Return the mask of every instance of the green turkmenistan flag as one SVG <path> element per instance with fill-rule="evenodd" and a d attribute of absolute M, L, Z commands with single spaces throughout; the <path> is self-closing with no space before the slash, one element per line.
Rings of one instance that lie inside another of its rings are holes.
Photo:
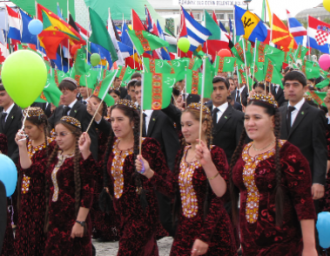
<path fill-rule="evenodd" d="M 203 68 L 203 73 L 204 85 L 204 89 L 203 98 L 211 98 L 211 95 L 213 91 L 213 81 L 215 70 L 208 58 L 206 58 L 204 59 Z"/>
<path fill-rule="evenodd" d="M 89 8 L 90 23 L 92 32 L 89 38 L 89 41 L 101 46 L 110 52 L 111 58 L 111 59 L 113 63 L 118 60 L 118 56 L 117 55 L 116 50 L 112 42 L 109 34 L 105 25 L 100 17 L 93 9 Z"/>
<path fill-rule="evenodd" d="M 264 62 L 256 62 L 254 68 L 254 75 L 255 79 L 259 81 L 259 82 L 263 81 L 265 77 Z"/>
<path fill-rule="evenodd" d="M 307 61 L 303 61 L 303 65 L 302 65 L 301 69 L 305 75 L 306 75 L 307 79 L 311 79 L 320 77 L 320 68 L 318 63 L 312 61 L 306 60 Z"/>
<path fill-rule="evenodd" d="M 328 78 L 325 79 L 319 83 L 315 85 L 315 87 L 321 89 L 325 87 L 329 86 L 330 82 L 330 79 Z"/>
<path fill-rule="evenodd" d="M 101 100 L 104 99 L 104 101 L 107 105 L 109 107 L 114 105 L 115 104 L 115 100 L 113 98 L 109 93 L 108 95 L 108 91 L 115 77 L 116 71 L 112 71 L 110 74 L 105 77 L 105 79 L 101 80 L 95 88 L 93 95 L 94 95 L 101 99 Z"/>
<path fill-rule="evenodd" d="M 158 110 L 166 108 L 170 104 L 172 93 L 173 87 L 176 81 L 174 74 L 150 73 L 144 73 L 143 78 L 143 110 Z"/>
<path fill-rule="evenodd" d="M 185 65 L 188 69 L 195 70 L 195 71 L 199 69 L 199 67 L 200 69 L 203 63 L 203 60 L 197 57 L 192 57 L 194 58 L 182 58 L 182 61 L 186 62 L 185 63 Z"/>
<path fill-rule="evenodd" d="M 180 59 L 174 59 L 168 62 L 172 63 L 171 64 L 173 68 L 174 73 L 177 81 L 180 81 L 185 79 L 185 74 L 186 60 L 182 58 Z M 172 74 L 172 69 L 171 72 Z"/>
<path fill-rule="evenodd" d="M 318 105 L 322 105 L 326 107 L 325 103 L 324 102 L 324 98 L 326 97 L 327 93 L 328 92 L 321 92 L 314 90 L 316 91 L 309 91 L 308 90 L 307 95 L 309 95 L 313 98 L 314 102 Z"/>
<path fill-rule="evenodd" d="M 100 73 L 99 69 L 89 69 L 88 72 L 80 77 L 79 85 L 87 87 L 86 86 L 91 89 L 94 89 L 97 84 L 98 84 L 98 80 L 99 74 Z M 86 83 L 87 81 L 87 85 Z"/>
<path fill-rule="evenodd" d="M 249 91 L 251 91 L 253 86 L 253 82 L 251 77 L 249 76 L 247 76 L 246 72 L 240 67 L 238 67 L 237 78 L 238 76 L 238 83 L 241 84 L 248 86 L 249 86 Z M 248 82 L 247 80 L 248 77 Z"/>
<path fill-rule="evenodd" d="M 295 63 L 296 62 L 294 51 L 293 49 L 289 49 L 288 51 L 284 52 L 285 56 L 284 58 L 284 62 L 288 64 L 293 63 Z"/>
<path fill-rule="evenodd" d="M 303 60 L 305 56 L 309 50 L 309 49 L 301 45 L 299 45 L 295 52 L 295 57 L 296 59 L 300 59 Z"/>
<path fill-rule="evenodd" d="M 150 51 L 163 47 L 168 47 L 169 43 L 166 41 L 156 36 L 145 31 L 138 31 L 130 30 L 128 31 L 127 31 L 139 55 L 141 55 L 146 51 Z"/>
<path fill-rule="evenodd" d="M 121 86 L 124 87 L 130 81 L 132 76 L 136 71 L 136 69 L 131 69 L 130 67 L 118 66 L 118 71 L 116 77 L 118 77 L 122 82 Z"/>
<path fill-rule="evenodd" d="M 246 65 L 251 66 L 253 62 L 253 59 L 254 49 L 249 41 L 244 39 L 242 39 L 234 45 L 231 49 L 232 52 L 237 59 L 237 62 L 238 64 L 243 63 L 245 64 L 245 56 L 246 58 Z M 245 43 L 243 48 L 243 42 Z M 245 53 L 244 55 L 244 51 L 245 49 Z"/>
<path fill-rule="evenodd" d="M 283 63 L 284 61 L 285 53 L 281 50 L 276 48 L 269 45 L 266 45 L 265 50 L 265 59 L 270 59 L 273 65 L 277 70 L 277 71 L 281 72 Z"/>
<path fill-rule="evenodd" d="M 165 60 L 156 59 L 148 58 L 143 57 L 142 59 L 145 70 L 145 72 L 156 73 L 171 73 L 171 71 L 172 69 L 170 64 Z"/>
<path fill-rule="evenodd" d="M 234 57 L 223 57 L 217 56 L 215 62 L 215 73 L 232 72 L 234 71 L 235 64 L 236 62 L 236 58 Z"/>
<path fill-rule="evenodd" d="M 62 81 L 64 78 L 68 77 L 68 74 L 60 70 L 56 70 L 55 68 L 54 73 L 54 78 L 57 85 L 58 87 L 59 85 Z"/>
<path fill-rule="evenodd" d="M 282 85 L 282 80 L 283 76 L 282 75 L 275 67 L 272 61 L 267 58 L 266 59 L 264 68 L 266 72 L 265 73 L 265 81 L 271 83 Z"/>
<path fill-rule="evenodd" d="M 52 68 L 48 74 L 47 81 L 42 93 L 41 94 L 37 99 L 36 102 L 42 103 L 49 102 L 47 103 L 52 103 L 57 107 L 59 106 L 60 98 L 60 97 L 62 94 L 62 93 L 59 89 L 55 81 L 54 75 L 54 71 Z"/>

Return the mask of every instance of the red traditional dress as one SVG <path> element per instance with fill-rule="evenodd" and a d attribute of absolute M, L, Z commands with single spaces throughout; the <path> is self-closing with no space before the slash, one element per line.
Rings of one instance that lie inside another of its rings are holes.
<path fill-rule="evenodd" d="M 14 255 L 14 240 L 13 231 L 11 223 L 11 215 L 10 211 L 7 210 L 7 224 L 5 234 L 5 236 L 3 240 L 3 244 L 1 254 L 1 256 Z M 0 153 L 7 155 L 8 148 L 7 147 L 7 138 L 5 134 L 0 133 Z"/>
<path fill-rule="evenodd" d="M 301 153 L 299 149 L 290 143 L 280 140 L 280 162 L 282 171 L 281 180 L 281 185 L 284 191 L 283 219 L 283 223 L 281 227 L 275 226 L 275 191 L 276 183 L 275 160 L 275 148 L 254 157 L 249 156 L 249 150 L 252 145 L 252 142 L 246 145 L 242 151 L 242 155 L 237 162 L 233 170 L 232 177 L 234 183 L 240 192 L 240 225 L 241 243 L 244 256 L 276 256 L 280 255 L 293 256 L 301 255 L 303 247 L 300 221 L 304 219 L 316 219 L 316 215 L 314 205 L 311 194 L 311 174 L 307 160 Z"/>
<path fill-rule="evenodd" d="M 40 256 L 44 255 L 44 251 L 46 238 L 44 231 L 45 207 L 45 179 L 46 167 L 48 159 L 46 152 L 46 143 L 35 147 L 32 146 L 32 141 L 27 142 L 28 153 L 32 163 L 31 168 L 25 169 L 19 168 L 22 177 L 21 190 L 20 207 L 18 215 L 18 222 L 15 237 L 15 249 L 16 255 L 23 255 Z M 56 144 L 51 138 L 48 138 L 48 152 L 50 155 Z"/>
<path fill-rule="evenodd" d="M 140 256 L 158 256 L 158 249 L 156 241 L 156 235 L 161 226 L 158 216 L 158 202 L 152 182 L 139 173 L 144 189 L 147 190 L 146 197 L 148 204 L 144 212 L 141 205 L 139 196 L 134 181 L 133 175 L 135 171 L 135 163 L 132 149 L 121 151 L 118 147 L 119 139 L 116 139 L 113 145 L 112 150 L 107 161 L 110 192 L 113 198 L 113 204 L 115 211 L 120 217 L 120 235 L 118 256 L 125 256 L 129 255 Z M 142 145 L 142 155 L 149 163 L 151 168 L 165 179 L 170 172 L 166 165 L 165 158 L 161 151 L 159 144 L 153 138 L 144 138 Z M 99 163 L 99 172 L 95 172 L 95 178 L 99 180 L 102 178 L 102 163 Z"/>
<path fill-rule="evenodd" d="M 116 241 L 119 239 L 118 235 L 118 231 L 117 231 L 119 223 L 119 216 L 115 214 L 114 208 L 111 208 L 111 212 L 109 213 L 102 212 L 99 206 L 99 198 L 104 186 L 102 181 L 98 181 L 100 182 L 96 182 L 95 187 L 93 205 L 91 211 L 91 215 L 93 226 L 93 238 L 101 238 L 105 241 Z M 102 159 L 103 155 L 106 150 L 106 147 L 108 139 L 104 132 L 98 132 L 99 137 L 98 142 L 98 159 Z"/>
<path fill-rule="evenodd" d="M 59 255 L 74 256 L 91 256 L 92 254 L 91 232 L 92 226 L 90 215 L 87 216 L 86 223 L 87 227 L 86 232 L 82 238 L 76 238 L 72 239 L 70 236 L 77 217 L 75 213 L 75 193 L 74 170 L 74 156 L 63 156 L 60 150 L 55 158 L 46 172 L 46 178 L 49 185 L 50 192 L 49 195 L 49 226 L 46 243 L 45 255 L 55 256 Z M 80 207 L 88 208 L 90 209 L 92 205 L 94 189 L 93 188 L 93 177 L 91 172 L 94 161 L 92 156 L 85 160 L 81 156 L 79 165 L 79 169 L 81 182 Z"/>
<path fill-rule="evenodd" d="M 233 229 L 230 219 L 224 207 L 225 196 L 220 198 L 215 195 L 210 188 L 209 193 L 209 206 L 207 215 L 204 218 L 204 203 L 207 186 L 206 185 L 208 181 L 203 168 L 198 161 L 187 163 L 186 158 L 190 146 L 186 146 L 180 164 L 180 172 L 174 178 L 171 185 L 169 182 L 165 183 L 159 175 L 155 174 L 151 179 L 157 189 L 163 193 L 173 197 L 174 195 L 174 188 L 179 184 L 181 199 L 181 207 L 176 234 L 174 240 L 171 251 L 171 256 L 190 256 L 193 244 L 197 238 L 208 244 L 209 248 L 205 255 L 210 256 L 232 256 L 237 255 L 234 236 Z M 212 160 L 220 174 L 228 184 L 229 177 L 227 160 L 224 151 L 220 148 L 216 146 L 211 146 L 211 153 Z"/>

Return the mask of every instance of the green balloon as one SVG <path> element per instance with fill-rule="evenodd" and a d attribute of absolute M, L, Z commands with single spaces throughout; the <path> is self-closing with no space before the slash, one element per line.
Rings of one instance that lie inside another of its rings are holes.
<path fill-rule="evenodd" d="M 26 108 L 32 104 L 38 97 L 42 92 L 46 84 L 47 78 L 47 69 L 43 59 L 36 53 L 30 50 L 20 50 L 15 52 L 8 56 L 3 65 L 2 70 L 1 78 L 6 91 L 12 99 L 18 106 L 22 108 Z"/>
<path fill-rule="evenodd" d="M 101 59 L 100 55 L 96 53 L 93 53 L 90 58 L 90 62 L 92 66 L 96 66 L 100 63 Z"/>
<path fill-rule="evenodd" d="M 189 42 L 188 38 L 182 37 L 178 40 L 178 44 L 177 44 L 179 49 L 183 52 L 185 53 L 189 51 L 190 46 L 190 42 Z"/>

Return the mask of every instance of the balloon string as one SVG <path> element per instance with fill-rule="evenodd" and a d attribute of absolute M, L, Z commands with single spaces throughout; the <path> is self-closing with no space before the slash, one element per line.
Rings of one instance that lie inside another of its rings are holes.
<path fill-rule="evenodd" d="M 12 204 L 12 197 L 10 197 L 11 203 L 11 204 L 8 208 L 8 209 L 11 213 L 11 225 L 14 225 L 13 219 L 14 217 L 14 208 Z"/>

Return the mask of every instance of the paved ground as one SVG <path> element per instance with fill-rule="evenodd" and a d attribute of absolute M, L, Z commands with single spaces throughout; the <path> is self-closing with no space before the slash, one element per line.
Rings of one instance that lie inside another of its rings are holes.
<path fill-rule="evenodd" d="M 93 240 L 93 245 L 95 246 L 96 250 L 96 256 L 114 256 L 117 254 L 118 246 L 118 242 L 110 242 L 100 243 L 95 241 L 97 240 Z M 173 240 L 171 237 L 165 237 L 157 241 L 157 243 L 159 250 L 159 256 L 168 256 L 170 252 L 170 250 Z"/>

